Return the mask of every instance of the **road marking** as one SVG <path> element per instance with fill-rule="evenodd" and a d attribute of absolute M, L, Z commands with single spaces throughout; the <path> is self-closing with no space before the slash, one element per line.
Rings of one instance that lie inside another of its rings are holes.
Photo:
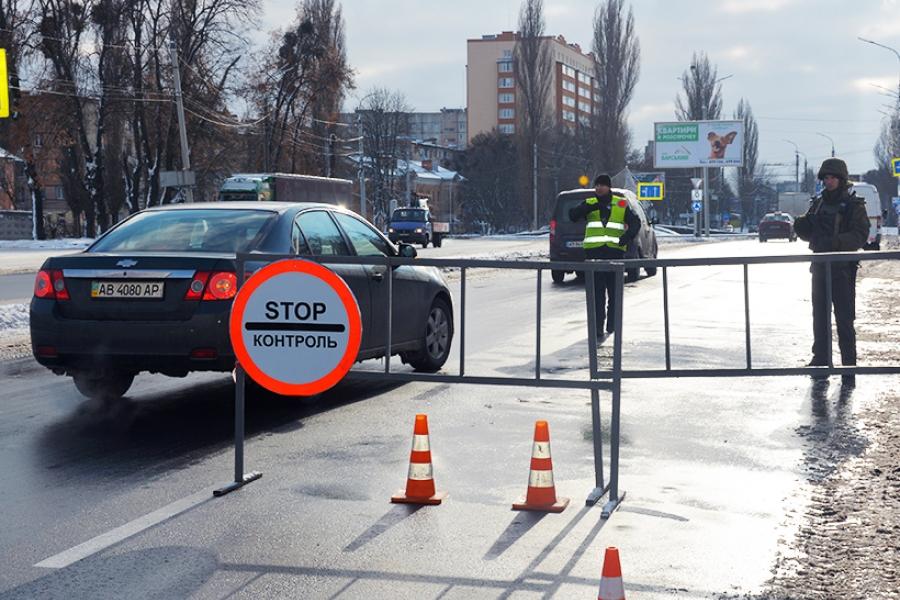
<path fill-rule="evenodd" d="M 35 567 L 50 568 L 64 568 L 74 563 L 165 521 L 213 498 L 211 488 L 169 504 L 159 509 L 76 546 L 48 558 L 34 565 Z"/>

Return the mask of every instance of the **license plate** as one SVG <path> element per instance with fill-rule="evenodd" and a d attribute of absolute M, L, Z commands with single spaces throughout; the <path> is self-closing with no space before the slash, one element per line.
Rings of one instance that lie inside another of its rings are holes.
<path fill-rule="evenodd" d="M 566 243 L 566 247 L 569 248 L 581 248 L 583 243 L 582 241 L 569 241 L 567 242 Z"/>
<path fill-rule="evenodd" d="M 95 280 L 91 282 L 91 298 L 142 298 L 159 299 L 164 297 L 164 282 L 160 281 L 107 281 Z"/>

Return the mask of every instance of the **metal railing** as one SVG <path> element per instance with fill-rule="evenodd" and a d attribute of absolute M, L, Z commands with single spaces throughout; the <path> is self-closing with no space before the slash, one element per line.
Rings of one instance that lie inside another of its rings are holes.
<path fill-rule="evenodd" d="M 553 388 L 585 389 L 590 391 L 594 453 L 595 486 L 586 497 L 586 504 L 593 505 L 609 493 L 601 515 L 606 519 L 618 506 L 626 494 L 619 487 L 621 384 L 623 379 L 679 377 L 727 377 L 853 374 L 900 374 L 900 365 L 836 367 L 831 363 L 823 367 L 753 368 L 751 338 L 749 266 L 792 263 L 824 263 L 826 276 L 826 305 L 831 307 L 832 263 L 900 259 L 900 252 L 865 252 L 783 256 L 567 262 L 379 257 L 317 257 L 316 261 L 325 264 L 380 265 L 392 272 L 394 267 L 405 265 L 458 269 L 460 278 L 459 329 L 459 361 L 456 373 L 423 373 L 392 370 L 391 354 L 386 352 L 383 371 L 353 369 L 347 374 L 347 379 L 404 382 L 455 383 Z M 743 267 L 744 329 L 746 366 L 742 368 L 701 368 L 673 369 L 671 365 L 671 349 L 668 272 L 670 268 L 733 265 Z M 532 270 L 536 272 L 536 301 L 535 366 L 533 377 L 491 376 L 466 375 L 467 271 L 472 269 Z M 541 360 L 542 274 L 549 269 L 583 272 L 586 280 L 586 299 L 589 375 L 587 379 L 549 379 L 542 377 Z M 625 271 L 637 267 L 662 269 L 662 282 L 665 352 L 665 368 L 624 370 L 622 362 L 623 292 Z M 594 307 L 594 278 L 598 272 L 614 272 L 616 278 L 613 352 L 611 370 L 599 370 L 597 357 L 597 332 Z M 244 372 L 238 366 L 236 379 L 235 458 L 235 481 L 215 493 L 224 494 L 258 477 L 258 473 L 245 474 L 243 470 L 243 448 Z M 604 478 L 599 394 L 600 390 L 611 391 L 610 438 L 610 472 L 608 481 Z M 276 260 L 302 258 L 295 256 L 252 254 L 237 254 L 238 285 L 242 285 L 247 268 Z M 392 331 L 393 277 L 387 277 L 386 336 L 384 348 L 392 348 Z M 828 331 L 831 331 L 831 310 L 828 310 Z M 831 335 L 828 335 L 828 353 L 831 357 Z"/>

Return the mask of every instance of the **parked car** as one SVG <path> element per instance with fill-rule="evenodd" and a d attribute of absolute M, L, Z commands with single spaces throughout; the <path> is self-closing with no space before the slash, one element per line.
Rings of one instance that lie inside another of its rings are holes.
<path fill-rule="evenodd" d="M 579 262 L 584 260 L 584 252 L 582 246 L 586 221 L 573 222 L 569 217 L 569 210 L 595 194 L 594 189 L 575 189 L 561 192 L 555 200 L 550 224 L 549 253 L 551 261 Z M 613 188 L 613 193 L 625 197 L 631 210 L 641 219 L 641 227 L 635 240 L 628 246 L 625 258 L 630 259 L 642 258 L 655 259 L 658 254 L 658 245 L 655 232 L 649 221 L 641 204 L 630 190 Z M 572 271 L 552 269 L 551 276 L 554 283 L 562 283 L 567 273 Z M 626 276 L 629 281 L 636 281 L 640 272 L 638 267 L 626 269 Z M 656 267 L 644 268 L 648 276 L 656 275 Z"/>
<path fill-rule="evenodd" d="M 787 239 L 791 242 L 797 241 L 797 236 L 793 226 L 794 220 L 790 214 L 778 211 L 775 212 L 765 214 L 759 224 L 758 229 L 758 238 L 761 243 L 769 240 L 778 238 Z"/>
<path fill-rule="evenodd" d="M 173 205 L 148 209 L 123 220 L 81 253 L 47 259 L 37 276 L 30 311 L 32 350 L 37 361 L 58 374 L 70 375 L 81 394 L 94 398 L 115 398 L 125 395 L 137 373 L 145 371 L 181 377 L 192 371 L 231 371 L 236 363 L 228 332 L 229 314 L 237 288 L 235 253 L 256 251 L 301 256 L 416 256 L 415 248 L 406 244 L 395 246 L 364 219 L 346 209 L 326 204 L 242 201 Z M 392 353 L 419 371 L 437 372 L 448 358 L 453 332 L 453 312 L 450 291 L 437 269 L 430 267 L 333 264 L 322 262 L 342 277 L 351 289 L 360 307 L 363 329 L 358 361 L 386 355 L 387 276 L 392 277 Z M 249 273 L 263 263 L 247 263 Z"/>

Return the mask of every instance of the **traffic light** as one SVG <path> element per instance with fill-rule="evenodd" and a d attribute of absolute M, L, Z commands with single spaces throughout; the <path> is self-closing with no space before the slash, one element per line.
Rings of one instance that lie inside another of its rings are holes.
<path fill-rule="evenodd" d="M 1 48 L 0 48 L 0 118 L 8 118 L 10 114 L 8 79 L 6 57 L 6 50 Z"/>

